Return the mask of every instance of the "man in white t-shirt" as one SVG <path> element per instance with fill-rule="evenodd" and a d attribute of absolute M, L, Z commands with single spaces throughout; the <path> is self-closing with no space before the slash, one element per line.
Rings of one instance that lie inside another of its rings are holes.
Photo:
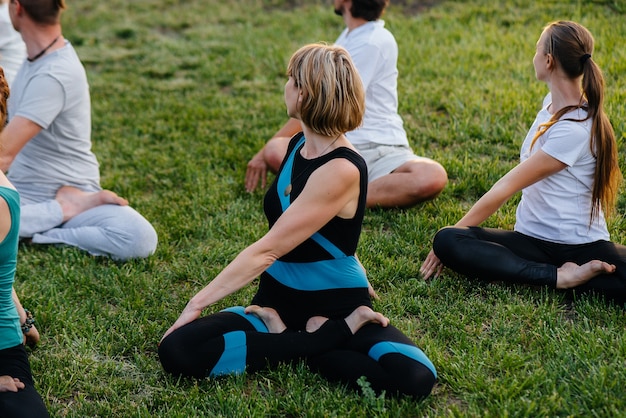
<path fill-rule="evenodd" d="M 397 80 L 398 72 L 397 68 L 398 48 L 394 37 L 384 26 L 384 21 L 379 20 L 389 0 L 364 1 L 360 0 L 334 0 L 335 13 L 343 17 L 346 27 L 335 43 L 344 47 L 349 52 L 362 79 L 366 92 L 366 110 L 362 126 L 354 131 L 347 133 L 347 137 L 367 161 L 368 169 L 368 184 L 367 207 L 412 207 L 420 202 L 434 198 L 441 192 L 447 183 L 447 173 L 441 165 L 433 160 L 415 155 L 408 142 L 402 119 L 398 113 Z M 248 163 L 246 175 L 246 189 L 250 192 L 256 189 L 260 180 L 265 188 L 267 171 L 276 172 L 285 155 L 289 138 L 301 130 L 299 121 L 291 118 Z"/>
<path fill-rule="evenodd" d="M 27 57 L 14 79 L 8 103 L 9 123 L 0 134 L 0 167 L 20 194 L 21 210 L 19 237 L 31 240 L 35 244 L 63 244 L 77 247 L 94 255 L 110 257 L 117 260 L 146 257 L 155 252 L 158 239 L 155 229 L 144 217 L 128 205 L 127 201 L 113 192 L 100 187 L 99 163 L 91 148 L 91 107 L 88 83 L 85 70 L 72 45 L 63 37 L 60 19 L 61 13 L 65 6 L 63 0 L 30 0 L 26 2 L 10 0 L 9 13 L 13 26 L 20 34 L 26 46 Z"/>

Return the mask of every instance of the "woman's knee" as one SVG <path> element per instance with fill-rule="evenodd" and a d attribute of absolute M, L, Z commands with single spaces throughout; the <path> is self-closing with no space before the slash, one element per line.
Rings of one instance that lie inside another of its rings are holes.
<path fill-rule="evenodd" d="M 433 240 L 433 250 L 437 256 L 441 259 L 445 258 L 446 256 L 454 251 L 459 241 L 459 234 L 461 233 L 462 229 L 454 227 L 444 227 L 437 232 Z"/>
<path fill-rule="evenodd" d="M 436 378 L 432 371 L 423 364 L 419 363 L 415 367 L 411 368 L 410 374 L 405 381 L 405 383 L 400 389 L 401 393 L 417 398 L 424 398 L 430 395 L 436 383 Z"/>
<path fill-rule="evenodd" d="M 179 376 L 180 375 L 189 375 L 187 365 L 185 361 L 189 356 L 185 352 L 184 344 L 174 335 L 170 334 L 159 343 L 158 352 L 159 359 L 165 371 L 171 374 Z"/>

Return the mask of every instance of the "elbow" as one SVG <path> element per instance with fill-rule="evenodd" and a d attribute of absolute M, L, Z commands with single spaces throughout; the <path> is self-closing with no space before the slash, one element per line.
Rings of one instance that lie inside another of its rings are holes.
<path fill-rule="evenodd" d="M 263 268 L 263 272 L 264 271 L 271 266 L 273 263 L 281 257 L 278 254 L 274 253 L 269 253 L 264 256 Z"/>

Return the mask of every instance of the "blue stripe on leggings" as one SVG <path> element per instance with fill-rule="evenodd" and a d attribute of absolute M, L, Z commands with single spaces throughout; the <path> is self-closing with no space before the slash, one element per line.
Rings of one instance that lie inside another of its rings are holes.
<path fill-rule="evenodd" d="M 377 361 L 385 354 L 394 353 L 398 353 L 422 363 L 424 366 L 428 367 L 435 377 L 437 379 L 437 373 L 433 364 L 428 358 L 422 350 L 417 347 L 410 345 L 394 342 L 386 341 L 375 344 L 370 350 L 368 354 L 370 357 Z"/>
<path fill-rule="evenodd" d="M 223 354 L 210 372 L 210 376 L 213 377 L 228 374 L 241 374 L 245 371 L 247 350 L 246 345 L 246 336 L 244 331 L 233 331 L 223 335 L 225 345 Z"/>
<path fill-rule="evenodd" d="M 221 312 L 229 312 L 237 314 L 244 318 L 253 325 L 255 329 L 259 332 L 270 333 L 263 321 L 255 315 L 251 314 L 247 314 L 244 312 L 245 308 L 241 306 L 233 306 L 235 307 L 230 307 L 222 310 Z"/>

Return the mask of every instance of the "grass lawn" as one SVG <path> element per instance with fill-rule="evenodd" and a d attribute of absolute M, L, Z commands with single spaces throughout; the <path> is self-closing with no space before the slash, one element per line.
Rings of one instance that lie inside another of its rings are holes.
<path fill-rule="evenodd" d="M 329 416 L 525 416 L 624 416 L 626 412 L 626 321 L 624 310 L 590 296 L 573 298 L 552 290 L 474 282 L 447 271 L 437 280 L 424 282 L 417 273 L 437 229 L 455 222 L 501 176 L 517 163 L 521 143 L 548 89 L 535 80 L 531 59 L 543 25 L 555 19 L 573 19 L 589 27 L 596 39 L 595 61 L 604 69 L 607 84 L 606 107 L 617 134 L 623 168 L 626 122 L 626 5 L 625 0 L 605 1 L 394 1 L 385 16 L 386 25 L 396 36 L 400 50 L 399 72 L 400 110 L 415 152 L 438 160 L 447 168 L 451 182 L 438 199 L 407 210 L 367 211 L 359 254 L 381 299 L 374 304 L 427 353 L 437 368 L 440 379 L 431 396 L 423 401 L 372 395 L 365 385 L 361 393 L 331 384 L 299 364 L 252 375 L 198 381 L 173 379 L 162 371 L 155 346 L 190 298 L 239 252 L 267 230 L 262 208 L 263 191 L 248 194 L 242 185 L 247 162 L 286 119 L 283 96 L 287 59 L 300 45 L 316 41 L 334 42 L 344 23 L 332 13 L 331 1 L 277 0 L 108 0 L 70 0 L 63 18 L 64 34 L 75 46 L 86 67 L 92 92 L 94 149 L 101 163 L 102 185 L 125 197 L 156 226 L 160 240 L 156 254 L 148 259 L 121 263 L 90 256 L 76 249 L 21 245 L 16 288 L 25 306 L 35 311 L 42 340 L 30 357 L 37 385 L 54 417 Z M 516 197 L 484 224 L 491 227 L 513 228 Z M 621 197 L 617 215 L 610 223 L 612 239 L 626 244 L 625 200 Z M 255 291 L 252 285 L 217 304 L 213 309 L 246 304 Z"/>

